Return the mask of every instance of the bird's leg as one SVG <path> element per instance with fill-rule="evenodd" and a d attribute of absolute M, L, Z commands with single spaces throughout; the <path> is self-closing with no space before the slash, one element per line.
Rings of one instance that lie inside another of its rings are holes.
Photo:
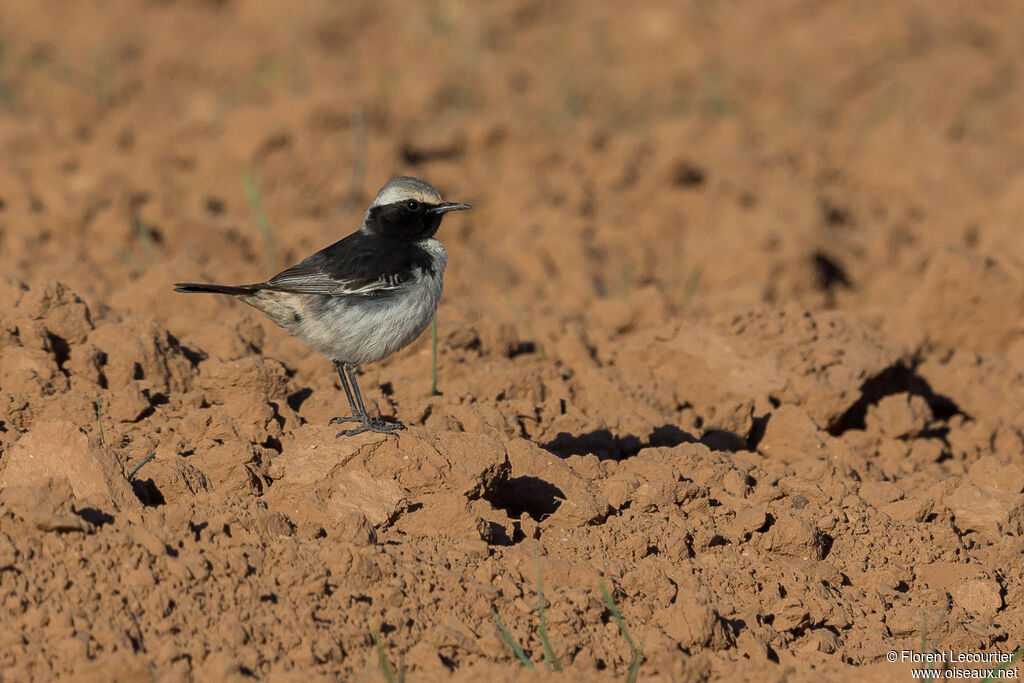
<path fill-rule="evenodd" d="M 365 414 L 361 413 L 354 400 L 352 392 L 349 386 L 348 380 L 344 371 L 344 364 L 334 360 L 334 366 L 338 374 L 350 405 L 351 415 L 342 417 L 335 417 L 330 420 L 328 424 L 341 424 L 347 422 L 363 422 L 365 419 Z"/>
<path fill-rule="evenodd" d="M 367 415 L 356 377 L 354 366 L 343 364 L 343 368 L 351 383 L 357 407 L 353 406 L 353 413 L 357 410 L 362 417 L 362 424 L 355 428 L 339 432 L 337 436 L 352 436 L 367 431 L 386 434 L 391 434 L 397 430 L 406 428 L 401 423 L 385 421 L 379 418 L 371 418 Z"/>
<path fill-rule="evenodd" d="M 352 384 L 360 415 L 365 416 L 367 415 L 356 377 L 355 368 L 350 365 L 346 365 L 345 370 Z"/>

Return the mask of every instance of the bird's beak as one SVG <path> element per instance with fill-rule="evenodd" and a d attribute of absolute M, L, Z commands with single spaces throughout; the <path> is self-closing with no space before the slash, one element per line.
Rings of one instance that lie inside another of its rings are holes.
<path fill-rule="evenodd" d="M 450 211 L 464 210 L 471 209 L 470 205 L 463 203 L 449 202 L 445 202 L 429 209 L 427 213 L 438 214 L 443 214 Z"/>

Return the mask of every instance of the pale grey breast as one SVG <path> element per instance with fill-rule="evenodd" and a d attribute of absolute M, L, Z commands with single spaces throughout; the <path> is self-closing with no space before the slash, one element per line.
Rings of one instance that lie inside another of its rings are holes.
<path fill-rule="evenodd" d="M 379 361 L 412 342 L 426 329 L 435 313 L 441 297 L 447 255 L 441 241 L 431 238 L 418 243 L 430 254 L 433 264 L 433 273 L 417 269 L 414 279 L 390 295 L 377 298 L 307 294 L 263 290 L 253 295 L 239 298 L 265 312 L 271 320 L 332 360 L 353 364 L 369 363 Z"/>

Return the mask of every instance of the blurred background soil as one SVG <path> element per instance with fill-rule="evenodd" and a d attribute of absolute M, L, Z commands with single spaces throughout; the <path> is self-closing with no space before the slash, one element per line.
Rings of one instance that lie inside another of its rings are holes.
<path fill-rule="evenodd" d="M 385 678 L 371 632 L 378 632 L 389 666 L 415 680 L 531 677 L 500 634 L 495 614 L 541 670 L 540 575 L 551 647 L 572 680 L 623 680 L 633 656 L 600 589 L 609 589 L 642 656 L 642 680 L 907 678 L 910 666 L 885 662 L 889 649 L 1013 652 L 1024 639 L 1024 318 L 1024 90 L 1024 4 L 993 2 L 537 2 L 33 1 L 9 0 L 0 9 L 0 667 L 4 680 L 292 680 Z M 329 363 L 235 300 L 173 294 L 173 281 L 258 282 L 355 229 L 375 191 L 394 174 L 420 175 L 474 210 L 448 218 L 440 234 L 451 256 L 438 320 L 440 396 L 432 396 L 430 335 L 361 376 L 371 409 L 411 424 L 400 436 L 336 439 L 326 421 L 347 407 Z"/>

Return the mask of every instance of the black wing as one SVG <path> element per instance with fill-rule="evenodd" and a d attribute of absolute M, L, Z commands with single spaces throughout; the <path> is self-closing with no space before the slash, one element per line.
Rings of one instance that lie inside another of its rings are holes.
<path fill-rule="evenodd" d="M 423 273 L 431 270 L 430 256 L 421 247 L 405 242 L 398 242 L 360 232 L 356 232 L 308 257 L 298 264 L 278 274 L 264 284 L 266 288 L 279 291 L 340 296 L 378 297 L 394 293 L 409 284 Z"/>

